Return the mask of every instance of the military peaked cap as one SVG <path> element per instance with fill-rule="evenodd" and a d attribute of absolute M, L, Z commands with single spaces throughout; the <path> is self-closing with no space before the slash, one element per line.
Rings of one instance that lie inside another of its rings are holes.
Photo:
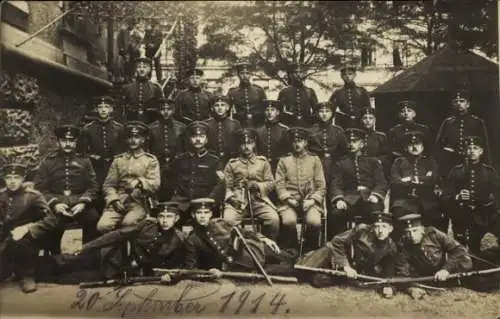
<path fill-rule="evenodd" d="M 190 76 L 196 75 L 198 76 L 202 76 L 204 75 L 204 71 L 201 68 L 197 67 L 195 68 L 194 68 L 188 71 L 186 75 L 189 77 Z"/>
<path fill-rule="evenodd" d="M 201 121 L 193 121 L 187 126 L 186 131 L 187 135 L 190 136 L 203 134 L 206 135 L 208 131 L 209 127 L 205 122 Z"/>
<path fill-rule="evenodd" d="M 236 139 L 240 145 L 241 144 L 248 140 L 255 141 L 256 141 L 257 137 L 257 133 L 254 129 L 248 128 L 243 128 L 241 129 L 240 129 L 235 132 L 236 138 Z"/>
<path fill-rule="evenodd" d="M 274 100 L 266 99 L 267 100 L 263 100 L 263 105 L 264 109 L 266 109 L 270 107 L 273 107 L 279 110 L 280 111 L 282 111 L 283 107 L 283 103 L 282 102 L 278 100 Z"/>
<path fill-rule="evenodd" d="M 346 136 L 348 140 L 351 140 L 364 139 L 365 131 L 361 129 L 357 128 L 347 128 L 345 131 Z"/>
<path fill-rule="evenodd" d="M 411 131 L 404 134 L 403 137 L 402 141 L 403 145 L 406 145 L 423 143 L 424 139 L 424 135 L 422 132 L 418 131 Z"/>
<path fill-rule="evenodd" d="M 137 57 L 139 58 L 135 58 L 133 62 L 136 66 L 137 64 L 143 62 L 141 63 L 145 63 L 149 65 L 153 64 L 152 63 L 152 60 L 146 57 Z"/>
<path fill-rule="evenodd" d="M 162 202 L 158 203 L 156 207 L 155 214 L 157 216 L 160 214 L 164 213 L 168 213 L 179 214 L 180 212 L 180 206 L 179 202 L 173 201 L 170 201 L 166 202 Z"/>
<path fill-rule="evenodd" d="M 422 216 L 419 214 L 408 214 L 398 218 L 398 221 L 403 223 L 405 228 L 406 229 L 410 229 L 416 227 L 422 226 L 422 219 L 421 221 Z"/>
<path fill-rule="evenodd" d="M 393 216 L 392 214 L 380 211 L 376 211 L 372 213 L 372 223 L 382 223 L 380 222 L 391 223 L 392 225 L 393 220 Z"/>
<path fill-rule="evenodd" d="M 400 110 L 402 110 L 408 108 L 415 110 L 416 110 L 416 102 L 411 100 L 403 100 L 398 103 L 398 105 Z"/>
<path fill-rule="evenodd" d="M 290 141 L 292 141 L 295 139 L 303 139 L 307 140 L 309 137 L 311 133 L 310 131 L 305 128 L 301 127 L 290 127 L 286 132 L 287 135 Z"/>
<path fill-rule="evenodd" d="M 4 176 L 7 175 L 18 175 L 25 176 L 27 172 L 27 166 L 17 163 L 11 163 L 9 164 L 5 164 L 2 168 L 2 172 Z"/>
<path fill-rule="evenodd" d="M 213 209 L 213 208 L 215 204 L 215 200 L 211 198 L 198 198 L 190 201 L 190 204 L 193 212 L 194 211 L 201 209 Z"/>
<path fill-rule="evenodd" d="M 93 98 L 92 100 L 92 104 L 96 107 L 102 104 L 105 104 L 113 106 L 115 102 L 115 100 L 113 97 L 106 95 L 101 95 L 103 96 L 98 96 Z"/>
<path fill-rule="evenodd" d="M 130 121 L 125 124 L 124 128 L 127 135 L 139 135 L 144 136 L 148 133 L 148 128 L 146 124 L 142 122 L 138 121 Z"/>
<path fill-rule="evenodd" d="M 372 107 L 365 107 L 361 109 L 360 113 L 360 117 L 361 117 L 367 114 L 375 115 L 375 109 Z"/>
<path fill-rule="evenodd" d="M 230 100 L 227 96 L 219 94 L 216 94 L 212 99 L 212 105 L 216 105 L 214 104 L 218 102 L 223 102 L 229 104 L 230 104 Z"/>
<path fill-rule="evenodd" d="M 62 138 L 69 139 L 77 139 L 80 133 L 80 128 L 74 125 L 62 125 L 54 129 L 54 132 L 57 138 L 62 139 Z"/>
<path fill-rule="evenodd" d="M 480 146 L 478 147 L 484 148 L 485 146 L 484 140 L 481 137 L 477 136 L 466 136 L 464 140 L 466 145 L 468 146 L 471 145 Z"/>

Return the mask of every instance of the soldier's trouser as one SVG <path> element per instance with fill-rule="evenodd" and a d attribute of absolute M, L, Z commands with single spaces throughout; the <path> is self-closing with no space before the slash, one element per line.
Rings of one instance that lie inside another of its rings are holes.
<path fill-rule="evenodd" d="M 0 256 L 0 280 L 7 278 L 14 272 L 18 276 L 21 278 L 34 276 L 34 269 L 38 252 L 38 248 L 33 241 L 29 232 L 25 237 L 17 241 L 9 240 L 0 244 L 3 246 Z"/>
<path fill-rule="evenodd" d="M 283 248 L 298 248 L 297 235 L 297 227 L 298 212 L 290 206 L 283 206 L 278 209 L 278 213 L 280 216 L 282 225 L 280 233 Z M 306 231 L 302 235 L 307 245 L 307 251 L 318 247 L 318 242 L 317 237 L 318 233 L 321 229 L 321 220 L 322 212 L 321 208 L 315 205 L 305 212 L 305 214 L 300 212 L 304 218 L 305 227 L 302 228 L 302 231 Z"/>
<path fill-rule="evenodd" d="M 261 224 L 262 228 L 262 234 L 271 239 L 276 241 L 279 231 L 279 218 L 278 214 L 275 209 L 268 204 L 263 202 L 255 201 L 252 204 L 254 216 Z M 250 213 L 248 207 L 246 211 L 240 211 L 235 208 L 230 204 L 226 204 L 224 208 L 223 219 L 227 221 L 233 225 L 237 225 L 241 224 L 243 218 L 250 217 Z"/>
<path fill-rule="evenodd" d="M 97 224 L 97 230 L 102 233 L 105 233 L 113 230 L 117 228 L 129 226 L 134 226 L 146 217 L 146 212 L 144 208 L 139 204 L 134 202 L 129 202 L 126 207 L 127 211 L 124 215 L 117 212 L 110 206 L 106 207 L 102 215 Z"/>

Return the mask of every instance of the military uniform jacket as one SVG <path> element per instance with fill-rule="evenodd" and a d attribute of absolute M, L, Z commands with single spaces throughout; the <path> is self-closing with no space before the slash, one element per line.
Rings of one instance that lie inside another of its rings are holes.
<path fill-rule="evenodd" d="M 6 238 L 11 230 L 19 226 L 38 221 L 50 213 L 50 209 L 42 194 L 39 192 L 30 188 L 23 188 L 23 187 L 15 192 L 11 192 L 4 188 L 0 190 L 0 242 Z"/>
<path fill-rule="evenodd" d="M 127 106 L 126 115 L 127 113 L 127 119 L 132 120 L 144 120 L 145 114 L 146 109 L 152 100 L 157 100 L 164 97 L 162 89 L 159 85 L 148 80 L 136 79 L 136 81 L 125 85 L 122 90 L 122 95 L 125 99 Z"/>
<path fill-rule="evenodd" d="M 188 269 L 199 269 L 222 268 L 223 264 L 230 266 L 233 264 L 249 264 L 251 258 L 241 244 L 238 250 L 234 250 L 234 245 L 235 236 L 232 235 L 232 227 L 228 222 L 221 219 L 212 219 L 206 228 L 196 224 L 186 240 L 186 248 L 187 252 L 184 267 Z M 265 248 L 260 239 L 263 235 L 245 230 L 241 230 L 242 234 L 245 238 L 257 258 L 261 263 L 265 263 Z"/>
<path fill-rule="evenodd" d="M 240 122 L 226 117 L 222 119 L 215 118 L 211 118 L 205 121 L 208 125 L 208 131 L 207 136 L 208 138 L 207 149 L 213 151 L 220 159 L 226 160 L 234 156 L 237 152 L 237 144 L 235 140 L 235 132 L 242 127 L 241 126 Z"/>
<path fill-rule="evenodd" d="M 186 126 L 185 124 L 173 119 L 168 120 L 159 120 L 150 124 L 149 128 L 149 144 L 148 148 L 149 152 L 156 156 L 161 165 L 168 163 L 178 154 L 182 153 L 183 147 L 182 139 Z"/>
<path fill-rule="evenodd" d="M 470 206 L 480 207 L 489 206 L 495 206 L 498 208 L 500 205 L 500 177 L 494 168 L 488 164 L 482 163 L 468 165 L 460 164 L 451 169 L 444 186 L 443 197 L 444 200 L 449 202 L 455 200 L 455 196 L 463 189 L 469 190 L 470 194 L 470 199 L 467 204 Z"/>
<path fill-rule="evenodd" d="M 82 139 L 83 153 L 90 155 L 97 155 L 101 157 L 101 160 L 111 163 L 113 157 L 123 151 L 123 124 L 111 119 L 105 122 L 95 120 L 84 126 L 82 134 Z"/>
<path fill-rule="evenodd" d="M 331 102 L 338 107 L 341 111 L 349 116 L 353 116 L 357 119 L 361 110 L 366 107 L 370 107 L 370 102 L 369 95 L 366 89 L 362 87 L 355 85 L 344 85 L 343 87 L 334 91 L 329 100 Z"/>
<path fill-rule="evenodd" d="M 346 154 L 347 140 L 343 129 L 339 126 L 326 123 L 319 124 L 314 124 L 311 129 L 312 135 L 312 140 L 309 149 L 314 153 L 321 157 L 329 158 L 333 161 L 338 160 Z"/>
<path fill-rule="evenodd" d="M 312 199 L 322 208 L 326 189 L 326 183 L 323 169 L 321 161 L 318 156 L 311 154 L 307 152 L 299 156 L 289 154 L 281 158 L 278 163 L 275 180 L 276 182 L 276 191 L 279 199 L 284 203 L 289 197 L 300 200 Z"/>
<path fill-rule="evenodd" d="M 464 139 L 468 136 L 480 136 L 486 144 L 485 153 L 483 157 L 489 160 L 489 143 L 485 124 L 483 120 L 476 116 L 469 113 L 464 115 L 452 116 L 445 119 L 441 125 L 437 135 L 436 142 L 437 148 L 441 154 L 454 153 L 461 155 L 465 155 L 465 148 Z M 449 150 L 444 150 L 445 147 Z"/>
<path fill-rule="evenodd" d="M 175 193 L 179 196 L 191 199 L 199 198 L 203 197 L 216 198 L 220 178 L 218 174 L 222 174 L 222 167 L 221 160 L 215 155 L 206 151 L 201 154 L 186 152 L 179 155 L 172 161 L 170 166 L 169 171 L 176 172 L 172 177 L 167 186 L 173 188 Z"/>
<path fill-rule="evenodd" d="M 361 197 L 365 200 L 372 194 L 378 197 L 380 201 L 384 201 L 387 190 L 387 182 L 384 176 L 383 169 L 379 161 L 375 158 L 360 156 L 346 156 L 342 159 L 333 165 L 332 172 L 332 179 L 330 188 L 330 197 L 332 202 L 342 198 L 348 203 L 352 205 L 356 203 Z M 360 186 L 364 186 L 367 190 L 360 192 L 356 189 Z"/>
<path fill-rule="evenodd" d="M 44 196 L 50 206 L 53 206 L 58 203 L 64 203 L 71 207 L 79 202 L 88 204 L 92 203 L 96 198 L 99 188 L 94 169 L 90 160 L 77 154 L 73 154 L 68 156 L 60 152 L 55 152 L 48 155 L 42 162 L 34 179 L 34 183 L 35 189 L 39 190 Z"/>
<path fill-rule="evenodd" d="M 210 111 L 212 100 L 212 96 L 209 92 L 199 89 L 187 89 L 179 92 L 175 99 L 176 113 L 177 119 L 184 122 L 189 123 L 193 121 L 199 121 L 208 119 L 210 116 Z"/>
<path fill-rule="evenodd" d="M 284 113 L 290 115 L 295 123 L 303 121 L 306 123 L 311 123 L 313 119 L 313 108 L 317 105 L 318 101 L 315 91 L 311 88 L 304 86 L 288 86 L 279 92 L 278 99 L 283 103 L 284 107 Z"/>
<path fill-rule="evenodd" d="M 237 87 L 230 88 L 227 94 L 230 100 L 232 108 L 236 114 L 236 117 L 240 122 L 248 120 L 248 116 L 260 115 L 264 113 L 263 102 L 267 97 L 265 92 L 263 88 L 259 86 L 254 84 L 246 85 L 241 84 Z"/>
<path fill-rule="evenodd" d="M 268 123 L 256 129 L 257 135 L 259 140 L 258 145 L 257 152 L 261 155 L 266 157 L 273 167 L 274 170 L 276 163 L 280 157 L 287 153 L 287 147 L 289 143 L 286 139 L 286 135 L 285 134 L 288 129 L 289 128 L 281 123 L 277 122 L 272 124 Z"/>
<path fill-rule="evenodd" d="M 83 246 L 80 253 L 103 247 L 116 246 L 128 240 L 132 240 L 132 254 L 138 263 L 161 267 L 180 267 L 184 264 L 185 250 L 184 243 L 185 241 L 184 234 L 180 231 L 174 228 L 167 231 L 163 231 L 155 220 L 146 219 L 134 226 L 124 227 L 104 234 Z"/>
<path fill-rule="evenodd" d="M 378 240 L 375 236 L 372 226 L 362 225 L 358 226 L 334 237 L 327 245 L 330 250 L 334 268 L 342 268 L 346 266 L 350 266 L 358 271 L 366 274 L 381 275 L 384 277 L 390 277 L 394 276 L 394 263 L 397 253 L 397 247 L 393 240 L 389 237 L 382 241 Z"/>
<path fill-rule="evenodd" d="M 373 130 L 369 130 L 371 131 L 367 131 L 364 137 L 365 141 L 365 146 L 363 152 L 364 155 L 370 157 L 375 157 L 383 161 L 389 153 L 389 149 L 387 137 L 385 133 Z"/>
<path fill-rule="evenodd" d="M 407 155 L 406 157 L 400 157 L 395 160 L 391 169 L 391 196 L 395 203 L 408 200 L 417 201 L 425 211 L 438 205 L 434 191 L 436 185 L 438 180 L 438 167 L 436 162 L 433 158 L 424 155 L 416 156 Z M 418 178 L 419 184 L 411 182 L 402 182 L 401 179 L 405 177 L 412 177 L 412 182 L 416 176 Z"/>
<path fill-rule="evenodd" d="M 472 262 L 465 248 L 452 238 L 433 227 L 425 227 L 425 231 L 420 245 L 404 245 L 400 250 L 395 260 L 396 275 L 404 277 L 416 276 L 423 276 L 432 275 L 440 269 L 445 269 L 451 273 L 456 272 L 469 271 L 472 267 Z"/>
<path fill-rule="evenodd" d="M 269 194 L 274 188 L 274 179 L 272 173 L 270 164 L 264 156 L 254 155 L 249 158 L 240 157 L 231 159 L 225 166 L 224 173 L 226 188 L 226 200 L 234 196 L 242 202 L 246 202 L 246 181 L 256 181 L 259 187 L 259 192 L 253 200 L 262 201 L 274 207 L 274 205 L 269 198 Z"/>
<path fill-rule="evenodd" d="M 103 189 L 107 205 L 119 199 L 122 203 L 129 200 L 142 204 L 144 200 L 144 195 L 152 195 L 156 193 L 160 186 L 160 170 L 157 158 L 151 154 L 143 151 L 137 154 L 133 154 L 129 152 L 123 153 L 116 156 L 113 161 L 103 185 Z M 138 179 L 140 187 L 132 188 L 130 182 L 134 179 Z"/>

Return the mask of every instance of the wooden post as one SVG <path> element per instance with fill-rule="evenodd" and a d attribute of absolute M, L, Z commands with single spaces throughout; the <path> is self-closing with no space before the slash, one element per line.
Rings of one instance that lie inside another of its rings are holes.
<path fill-rule="evenodd" d="M 115 55 L 114 52 L 114 18 L 111 12 L 110 12 L 107 19 L 107 60 L 108 70 L 112 70 Z"/>

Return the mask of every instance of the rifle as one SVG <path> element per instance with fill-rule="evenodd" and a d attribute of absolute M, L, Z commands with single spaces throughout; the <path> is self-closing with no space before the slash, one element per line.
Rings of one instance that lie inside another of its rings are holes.
<path fill-rule="evenodd" d="M 79 284 L 79 288 L 90 288 L 105 287 L 120 286 L 124 286 L 136 284 L 141 283 L 139 284 L 156 283 L 167 283 L 162 280 L 161 276 L 152 276 L 148 277 L 126 277 L 122 279 L 114 279 L 102 281 L 88 282 L 83 282 Z"/>
<path fill-rule="evenodd" d="M 174 275 L 185 276 L 205 276 L 212 275 L 211 271 L 201 270 L 172 269 L 157 268 L 153 268 L 154 273 L 155 272 Z M 235 272 L 222 272 L 221 275 L 222 278 L 233 279 L 264 280 L 267 278 L 260 274 L 251 273 Z M 298 283 L 298 279 L 296 277 L 278 276 L 274 276 L 272 275 L 268 277 L 274 281 L 282 283 Z"/>

